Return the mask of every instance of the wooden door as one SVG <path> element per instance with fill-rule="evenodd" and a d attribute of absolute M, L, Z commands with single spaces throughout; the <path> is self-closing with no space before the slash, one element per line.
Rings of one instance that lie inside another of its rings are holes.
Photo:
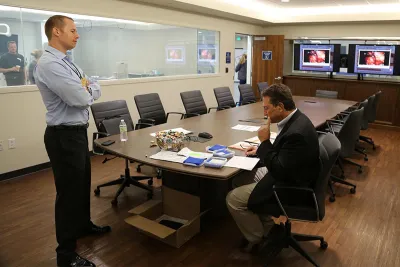
<path fill-rule="evenodd" d="M 276 80 L 276 78 L 281 77 L 283 78 L 284 47 L 284 35 L 267 35 L 265 36 L 253 36 L 253 46 L 252 69 L 252 86 L 256 96 L 260 96 L 259 95 L 257 84 L 260 82 L 266 82 L 270 85 L 274 83 L 280 82 L 283 80 Z"/>

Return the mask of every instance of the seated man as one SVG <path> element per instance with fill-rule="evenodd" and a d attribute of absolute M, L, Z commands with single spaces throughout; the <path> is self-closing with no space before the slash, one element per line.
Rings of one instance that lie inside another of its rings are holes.
<path fill-rule="evenodd" d="M 311 186 L 318 176 L 319 172 L 319 145 L 318 138 L 315 128 L 309 118 L 296 108 L 289 87 L 283 84 L 273 84 L 262 92 L 263 99 L 264 115 L 268 116 L 267 124 L 259 129 L 258 136 L 261 142 L 260 147 L 251 147 L 246 150 L 246 155 L 259 157 L 261 165 L 266 167 L 246 173 L 247 177 L 241 175 L 234 179 L 234 186 L 240 186 L 231 191 L 226 198 L 228 209 L 248 243 L 246 251 L 252 250 L 253 246 L 260 243 L 267 235 L 275 224 L 267 210 L 263 209 L 263 205 L 274 200 L 273 185 L 302 186 Z M 270 140 L 270 123 L 277 123 L 278 133 L 273 145 Z"/>

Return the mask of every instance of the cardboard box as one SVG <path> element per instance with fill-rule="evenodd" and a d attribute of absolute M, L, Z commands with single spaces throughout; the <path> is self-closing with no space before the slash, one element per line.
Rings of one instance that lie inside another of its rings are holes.
<path fill-rule="evenodd" d="M 178 248 L 193 237 L 195 235 L 200 232 L 200 218 L 202 214 L 200 212 L 200 199 L 199 197 L 171 189 L 163 185 L 162 192 L 162 200 L 150 200 L 134 208 L 128 212 L 134 215 L 124 220 L 124 221 L 138 229 L 145 234 L 172 246 Z M 177 221 L 184 223 L 180 228 L 176 230 L 161 224 L 158 221 L 162 218 L 166 218 L 167 217 L 177 218 Z"/>

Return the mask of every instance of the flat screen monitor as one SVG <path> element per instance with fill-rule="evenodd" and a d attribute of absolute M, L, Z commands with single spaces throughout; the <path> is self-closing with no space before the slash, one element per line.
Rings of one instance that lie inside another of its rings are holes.
<path fill-rule="evenodd" d="M 166 49 L 166 59 L 167 63 L 184 63 L 185 61 L 185 48 L 180 46 L 167 46 Z"/>
<path fill-rule="evenodd" d="M 201 62 L 215 62 L 216 58 L 216 54 L 217 52 L 215 47 L 199 47 L 198 50 L 198 61 Z"/>
<path fill-rule="evenodd" d="M 294 49 L 294 69 L 302 71 L 332 72 L 338 72 L 340 67 L 340 45 L 332 44 L 295 44 Z"/>
<path fill-rule="evenodd" d="M 355 45 L 354 49 L 349 49 L 349 51 L 352 50 L 354 59 L 354 73 L 366 74 L 387 75 L 394 75 L 395 64 L 396 46 L 376 45 Z"/>

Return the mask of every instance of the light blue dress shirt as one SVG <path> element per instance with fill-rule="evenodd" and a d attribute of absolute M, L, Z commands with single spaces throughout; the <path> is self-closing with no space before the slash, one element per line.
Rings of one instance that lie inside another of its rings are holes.
<path fill-rule="evenodd" d="M 290 113 L 287 117 L 278 123 L 277 124 L 278 132 L 277 134 L 278 136 L 286 124 L 294 114 L 297 110 L 297 107 L 295 110 Z"/>
<path fill-rule="evenodd" d="M 100 85 L 94 80 L 87 77 L 79 67 L 69 61 L 68 57 L 60 51 L 50 46 L 49 45 L 38 62 L 34 71 L 35 80 L 41 94 L 47 110 L 46 119 L 47 125 L 53 126 L 56 125 L 79 125 L 86 124 L 89 119 L 89 113 L 88 109 L 91 104 L 101 96 L 101 92 Z M 87 78 L 90 83 L 88 91 L 82 84 L 79 75 Z"/>

